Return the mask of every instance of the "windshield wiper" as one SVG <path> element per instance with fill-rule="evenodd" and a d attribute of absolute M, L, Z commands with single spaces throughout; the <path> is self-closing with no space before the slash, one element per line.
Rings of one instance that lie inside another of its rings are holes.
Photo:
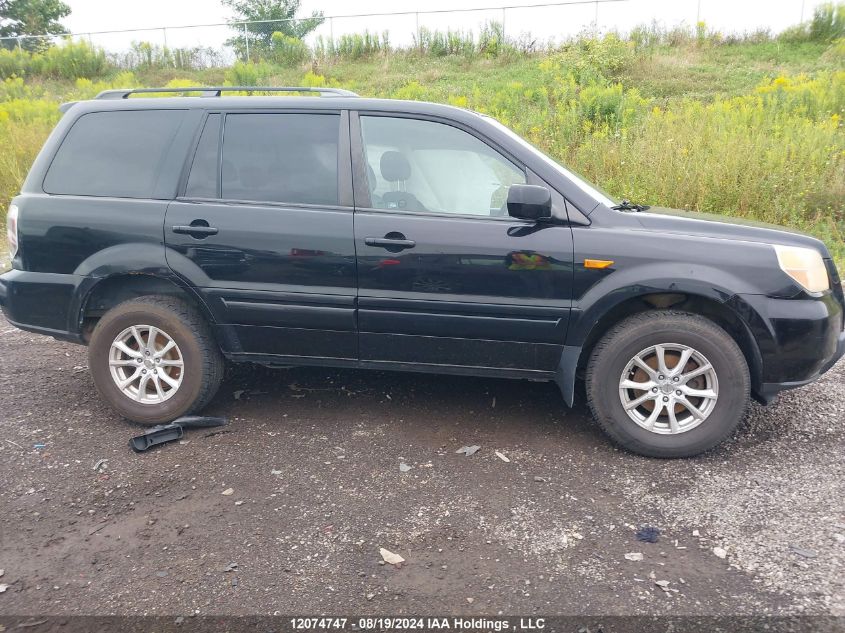
<path fill-rule="evenodd" d="M 650 205 L 641 205 L 632 203 L 624 198 L 620 203 L 611 207 L 613 210 L 628 211 L 635 211 L 639 212 L 648 210 L 650 207 Z"/>

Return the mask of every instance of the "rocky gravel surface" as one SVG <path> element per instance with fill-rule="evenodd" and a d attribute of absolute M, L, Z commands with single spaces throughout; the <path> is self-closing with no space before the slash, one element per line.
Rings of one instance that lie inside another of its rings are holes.
<path fill-rule="evenodd" d="M 0 614 L 151 614 L 432 613 L 455 614 L 537 613 L 577 615 L 826 614 L 845 616 L 845 364 L 840 363 L 819 382 L 783 395 L 770 407 L 752 406 L 744 424 L 724 447 L 695 459 L 668 461 L 640 458 L 612 447 L 591 422 L 583 403 L 567 411 L 553 385 L 514 381 L 313 369 L 270 370 L 246 365 L 233 370 L 207 413 L 229 417 L 227 427 L 187 431 L 185 439 L 142 454 L 131 453 L 126 442 L 143 430 L 120 419 L 98 400 L 87 371 L 85 349 L 20 331 L 0 319 L 0 589 Z M 385 563 L 382 548 L 405 559 L 399 566 Z M 481 448 L 470 456 L 455 451 L 473 444 Z M 657 538 L 655 543 L 638 540 L 636 533 Z"/>

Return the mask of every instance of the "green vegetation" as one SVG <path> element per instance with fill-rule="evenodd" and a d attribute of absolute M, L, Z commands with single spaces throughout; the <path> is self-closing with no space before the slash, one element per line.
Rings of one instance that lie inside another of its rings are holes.
<path fill-rule="evenodd" d="M 388 34 L 365 33 L 330 41 L 320 39 L 310 48 L 291 34 L 273 34 L 260 58 L 221 69 L 199 55 L 136 45 L 135 60 L 110 58 L 78 41 L 32 55 L 24 51 L 0 51 L 0 140 L 6 149 L 0 156 L 0 202 L 7 204 L 59 114 L 59 102 L 90 97 L 103 88 L 149 85 L 189 86 L 199 84 L 345 86 L 367 96 L 430 100 L 492 114 L 553 156 L 617 196 L 648 204 L 693 209 L 788 225 L 824 238 L 842 268 L 845 262 L 845 4 L 821 6 L 811 22 L 775 37 L 763 31 L 739 37 L 714 33 L 701 24 L 695 29 L 662 30 L 654 26 L 637 27 L 629 36 L 580 37 L 556 47 L 538 46 L 528 38 L 506 40 L 499 25 L 489 24 L 479 33 L 421 31 L 410 49 L 398 50 L 390 46 Z"/>
<path fill-rule="evenodd" d="M 30 53 L 17 49 L 0 49 L 0 77 L 25 77 L 34 76 L 58 79 L 74 80 L 81 77 L 89 79 L 102 76 L 111 71 L 106 55 L 102 50 L 93 48 L 83 42 L 68 41 L 61 46 L 53 46 L 40 53 Z"/>
<path fill-rule="evenodd" d="M 242 57 L 249 57 L 263 56 L 268 50 L 276 45 L 276 32 L 292 40 L 300 40 L 319 26 L 324 20 L 322 12 L 314 11 L 306 18 L 296 18 L 302 0 L 222 0 L 223 4 L 234 12 L 233 21 L 244 23 L 235 37 L 231 38 L 228 42 Z M 244 27 L 249 34 L 249 42 L 242 31 Z"/>
<path fill-rule="evenodd" d="M 0 0 L 0 36 L 7 37 L 22 38 L 13 40 L 0 40 L 0 46 L 7 48 L 19 47 L 31 51 L 41 50 L 49 46 L 49 38 L 39 37 L 21 37 L 52 35 L 66 32 L 64 26 L 57 21 L 70 14 L 70 7 L 60 0 Z"/>
<path fill-rule="evenodd" d="M 816 8 L 813 18 L 810 22 L 797 25 L 787 30 L 781 35 L 782 39 L 789 41 L 805 41 L 832 42 L 842 37 L 845 33 L 845 4 L 829 2 Z"/>

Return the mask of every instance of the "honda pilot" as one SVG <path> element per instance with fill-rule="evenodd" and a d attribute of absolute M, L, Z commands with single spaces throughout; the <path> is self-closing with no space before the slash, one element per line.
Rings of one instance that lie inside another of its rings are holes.
<path fill-rule="evenodd" d="M 68 105 L 8 210 L 7 226 L 12 268 L 0 277 L 0 303 L 8 321 L 21 329 L 88 346 L 90 374 L 102 398 L 126 419 L 155 426 L 203 409 L 216 394 L 227 361 L 408 371 L 556 382 L 568 407 L 585 395 L 597 423 L 618 444 L 642 456 L 689 457 L 717 446 L 735 430 L 751 397 L 768 404 L 780 391 L 808 384 L 830 368 L 845 352 L 842 286 L 830 253 L 821 241 L 783 228 L 618 201 L 553 160 L 489 116 L 439 104 L 362 98 L 340 88 L 203 88 L 108 90 L 92 100 Z M 226 91 L 260 90 L 265 96 L 223 96 Z M 144 97 L 164 93 L 202 93 L 198 96 Z"/>

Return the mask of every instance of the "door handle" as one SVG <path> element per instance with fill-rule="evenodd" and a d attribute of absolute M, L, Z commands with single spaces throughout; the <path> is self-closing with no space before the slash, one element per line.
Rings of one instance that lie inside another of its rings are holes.
<path fill-rule="evenodd" d="M 187 234 L 199 239 L 209 236 L 215 235 L 219 232 L 217 228 L 208 226 L 207 222 L 204 221 L 196 221 L 190 225 L 177 225 L 172 227 L 172 232 L 179 234 Z M 203 224 L 198 223 L 203 222 Z"/>
<path fill-rule="evenodd" d="M 408 248 L 412 248 L 416 246 L 416 242 L 413 240 L 394 238 L 384 238 L 366 237 L 364 241 L 367 246 L 380 247 L 390 250 L 402 250 Z"/>

